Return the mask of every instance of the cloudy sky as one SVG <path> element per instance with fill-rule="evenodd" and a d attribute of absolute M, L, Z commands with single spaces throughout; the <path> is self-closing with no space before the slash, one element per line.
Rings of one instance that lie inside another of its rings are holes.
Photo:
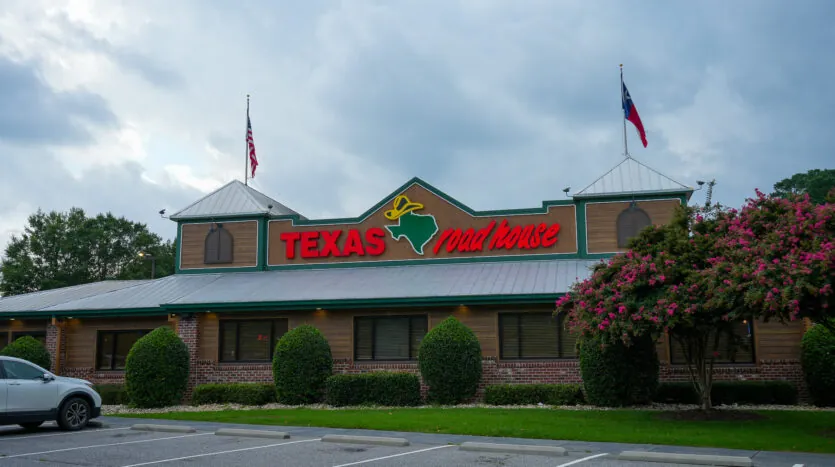
<path fill-rule="evenodd" d="M 633 127 L 629 128 L 630 151 L 635 158 L 690 186 L 698 179 L 716 178 L 715 200 L 738 206 L 758 187 L 767 191 L 780 179 L 812 168 L 835 168 L 835 62 L 830 58 L 835 41 L 835 1 L 724 0 L 695 2 L 588 0 L 377 0 L 238 1 L 204 0 L 1 0 L 0 5 L 0 244 L 22 229 L 30 212 L 81 207 L 91 213 L 110 211 L 147 224 L 163 237 L 174 238 L 174 224 L 158 216 L 160 208 L 173 212 L 234 178 L 243 179 L 246 93 L 252 94 L 251 116 L 260 164 L 253 186 L 311 218 L 357 215 L 411 177 L 419 176 L 477 210 L 537 206 L 544 199 L 560 199 L 565 186 L 577 192 L 621 160 L 622 135 L 618 64 L 624 63 L 625 79 L 648 133 L 649 148 L 642 148 Z M 692 199 L 703 202 L 703 190 Z"/>

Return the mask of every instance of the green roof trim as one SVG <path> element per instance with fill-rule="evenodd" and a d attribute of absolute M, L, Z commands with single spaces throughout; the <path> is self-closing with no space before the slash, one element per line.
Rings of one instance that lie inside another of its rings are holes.
<path fill-rule="evenodd" d="M 555 260 L 562 259 L 566 260 L 575 259 L 585 259 L 581 255 L 574 253 L 557 253 L 555 254 L 535 254 L 513 255 L 446 258 L 370 261 L 296 264 L 280 265 L 268 265 L 267 270 L 325 269 L 338 268 L 353 268 L 399 266 L 434 264 L 488 263 L 512 261 L 516 262 L 520 261 Z"/>

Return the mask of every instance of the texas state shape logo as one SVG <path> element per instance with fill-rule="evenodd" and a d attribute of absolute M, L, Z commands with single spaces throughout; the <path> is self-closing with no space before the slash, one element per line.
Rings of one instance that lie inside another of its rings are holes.
<path fill-rule="evenodd" d="M 393 209 L 385 211 L 384 216 L 391 221 L 397 220 L 398 224 L 385 226 L 394 240 L 398 241 L 402 238 L 406 239 L 416 253 L 420 255 L 424 255 L 424 248 L 438 232 L 439 228 L 435 217 L 430 214 L 418 214 L 414 212 L 425 208 L 421 203 L 413 202 L 405 195 L 399 195 L 394 199 Z"/>

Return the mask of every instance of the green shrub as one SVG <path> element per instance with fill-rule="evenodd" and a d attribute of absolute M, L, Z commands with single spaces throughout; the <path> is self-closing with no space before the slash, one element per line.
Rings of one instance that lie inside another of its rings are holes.
<path fill-rule="evenodd" d="M 283 404 L 296 405 L 319 402 L 323 399 L 326 379 L 332 375 L 333 361 L 330 347 L 328 341 L 320 331 L 311 325 L 301 325 L 285 333 L 276 345 L 273 361 L 273 372 L 277 397 L 277 401 Z"/>
<path fill-rule="evenodd" d="M 450 315 L 425 335 L 420 345 L 418 353 L 419 369 L 425 383 L 428 387 L 428 398 L 431 402 L 441 404 L 455 404 L 467 401 L 474 397 L 482 376 L 482 357 L 480 343 L 472 330 Z"/>
<path fill-rule="evenodd" d="M 835 406 L 835 335 L 823 326 L 818 324 L 811 327 L 804 335 L 801 342 L 801 364 L 811 400 L 816 406 Z"/>
<path fill-rule="evenodd" d="M 51 369 L 51 357 L 44 345 L 34 338 L 30 336 L 24 336 L 17 339 L 5 347 L 0 353 L 0 355 L 14 357 L 23 359 L 35 364 L 47 370 Z"/>
<path fill-rule="evenodd" d="M 95 385 L 93 389 L 101 395 L 103 405 L 129 405 L 129 398 L 125 386 L 121 384 L 103 384 L 101 385 Z"/>
<path fill-rule="evenodd" d="M 189 372 L 189 353 L 186 345 L 171 328 L 164 326 L 156 329 L 139 339 L 128 352 L 125 371 L 125 384 L 131 404 L 141 408 L 156 408 L 179 404 L 187 387 Z"/>
<path fill-rule="evenodd" d="M 775 380 L 773 381 L 720 381 L 714 382 L 711 391 L 711 399 L 714 405 L 748 404 L 753 405 L 793 405 L 797 403 L 798 396 L 797 389 L 791 382 Z M 686 404 L 699 404 L 699 398 L 691 383 L 678 382 L 674 383 L 661 383 L 654 398 L 655 402 Z"/>
<path fill-rule="evenodd" d="M 650 336 L 642 336 L 634 339 L 629 347 L 620 342 L 603 346 L 598 339 L 586 338 L 582 339 L 580 345 L 580 368 L 587 400 L 591 405 L 615 407 L 650 403 L 658 385 L 659 365 L 655 343 Z"/>
<path fill-rule="evenodd" d="M 575 405 L 582 404 L 584 400 L 581 384 L 499 384 L 497 385 L 490 385 L 485 388 L 484 403 L 490 405 L 532 405 L 541 403 L 547 405 Z"/>
<path fill-rule="evenodd" d="M 421 402 L 420 381 L 417 375 L 399 372 L 375 371 L 375 372 L 351 375 L 341 374 L 328 377 L 326 384 L 326 402 L 333 406 L 350 406 L 367 405 L 390 406 L 415 406 Z"/>
<path fill-rule="evenodd" d="M 227 383 L 223 384 L 203 384 L 195 387 L 192 396 L 192 405 L 215 404 L 237 404 L 253 406 L 259 406 L 276 402 L 276 392 L 274 384 L 270 383 Z"/>

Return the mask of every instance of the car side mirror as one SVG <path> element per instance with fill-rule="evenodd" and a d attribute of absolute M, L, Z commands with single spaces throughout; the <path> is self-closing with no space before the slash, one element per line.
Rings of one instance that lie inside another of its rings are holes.
<path fill-rule="evenodd" d="M 54 376 L 48 373 L 44 373 L 42 376 L 42 378 L 45 383 L 54 380 Z"/>

